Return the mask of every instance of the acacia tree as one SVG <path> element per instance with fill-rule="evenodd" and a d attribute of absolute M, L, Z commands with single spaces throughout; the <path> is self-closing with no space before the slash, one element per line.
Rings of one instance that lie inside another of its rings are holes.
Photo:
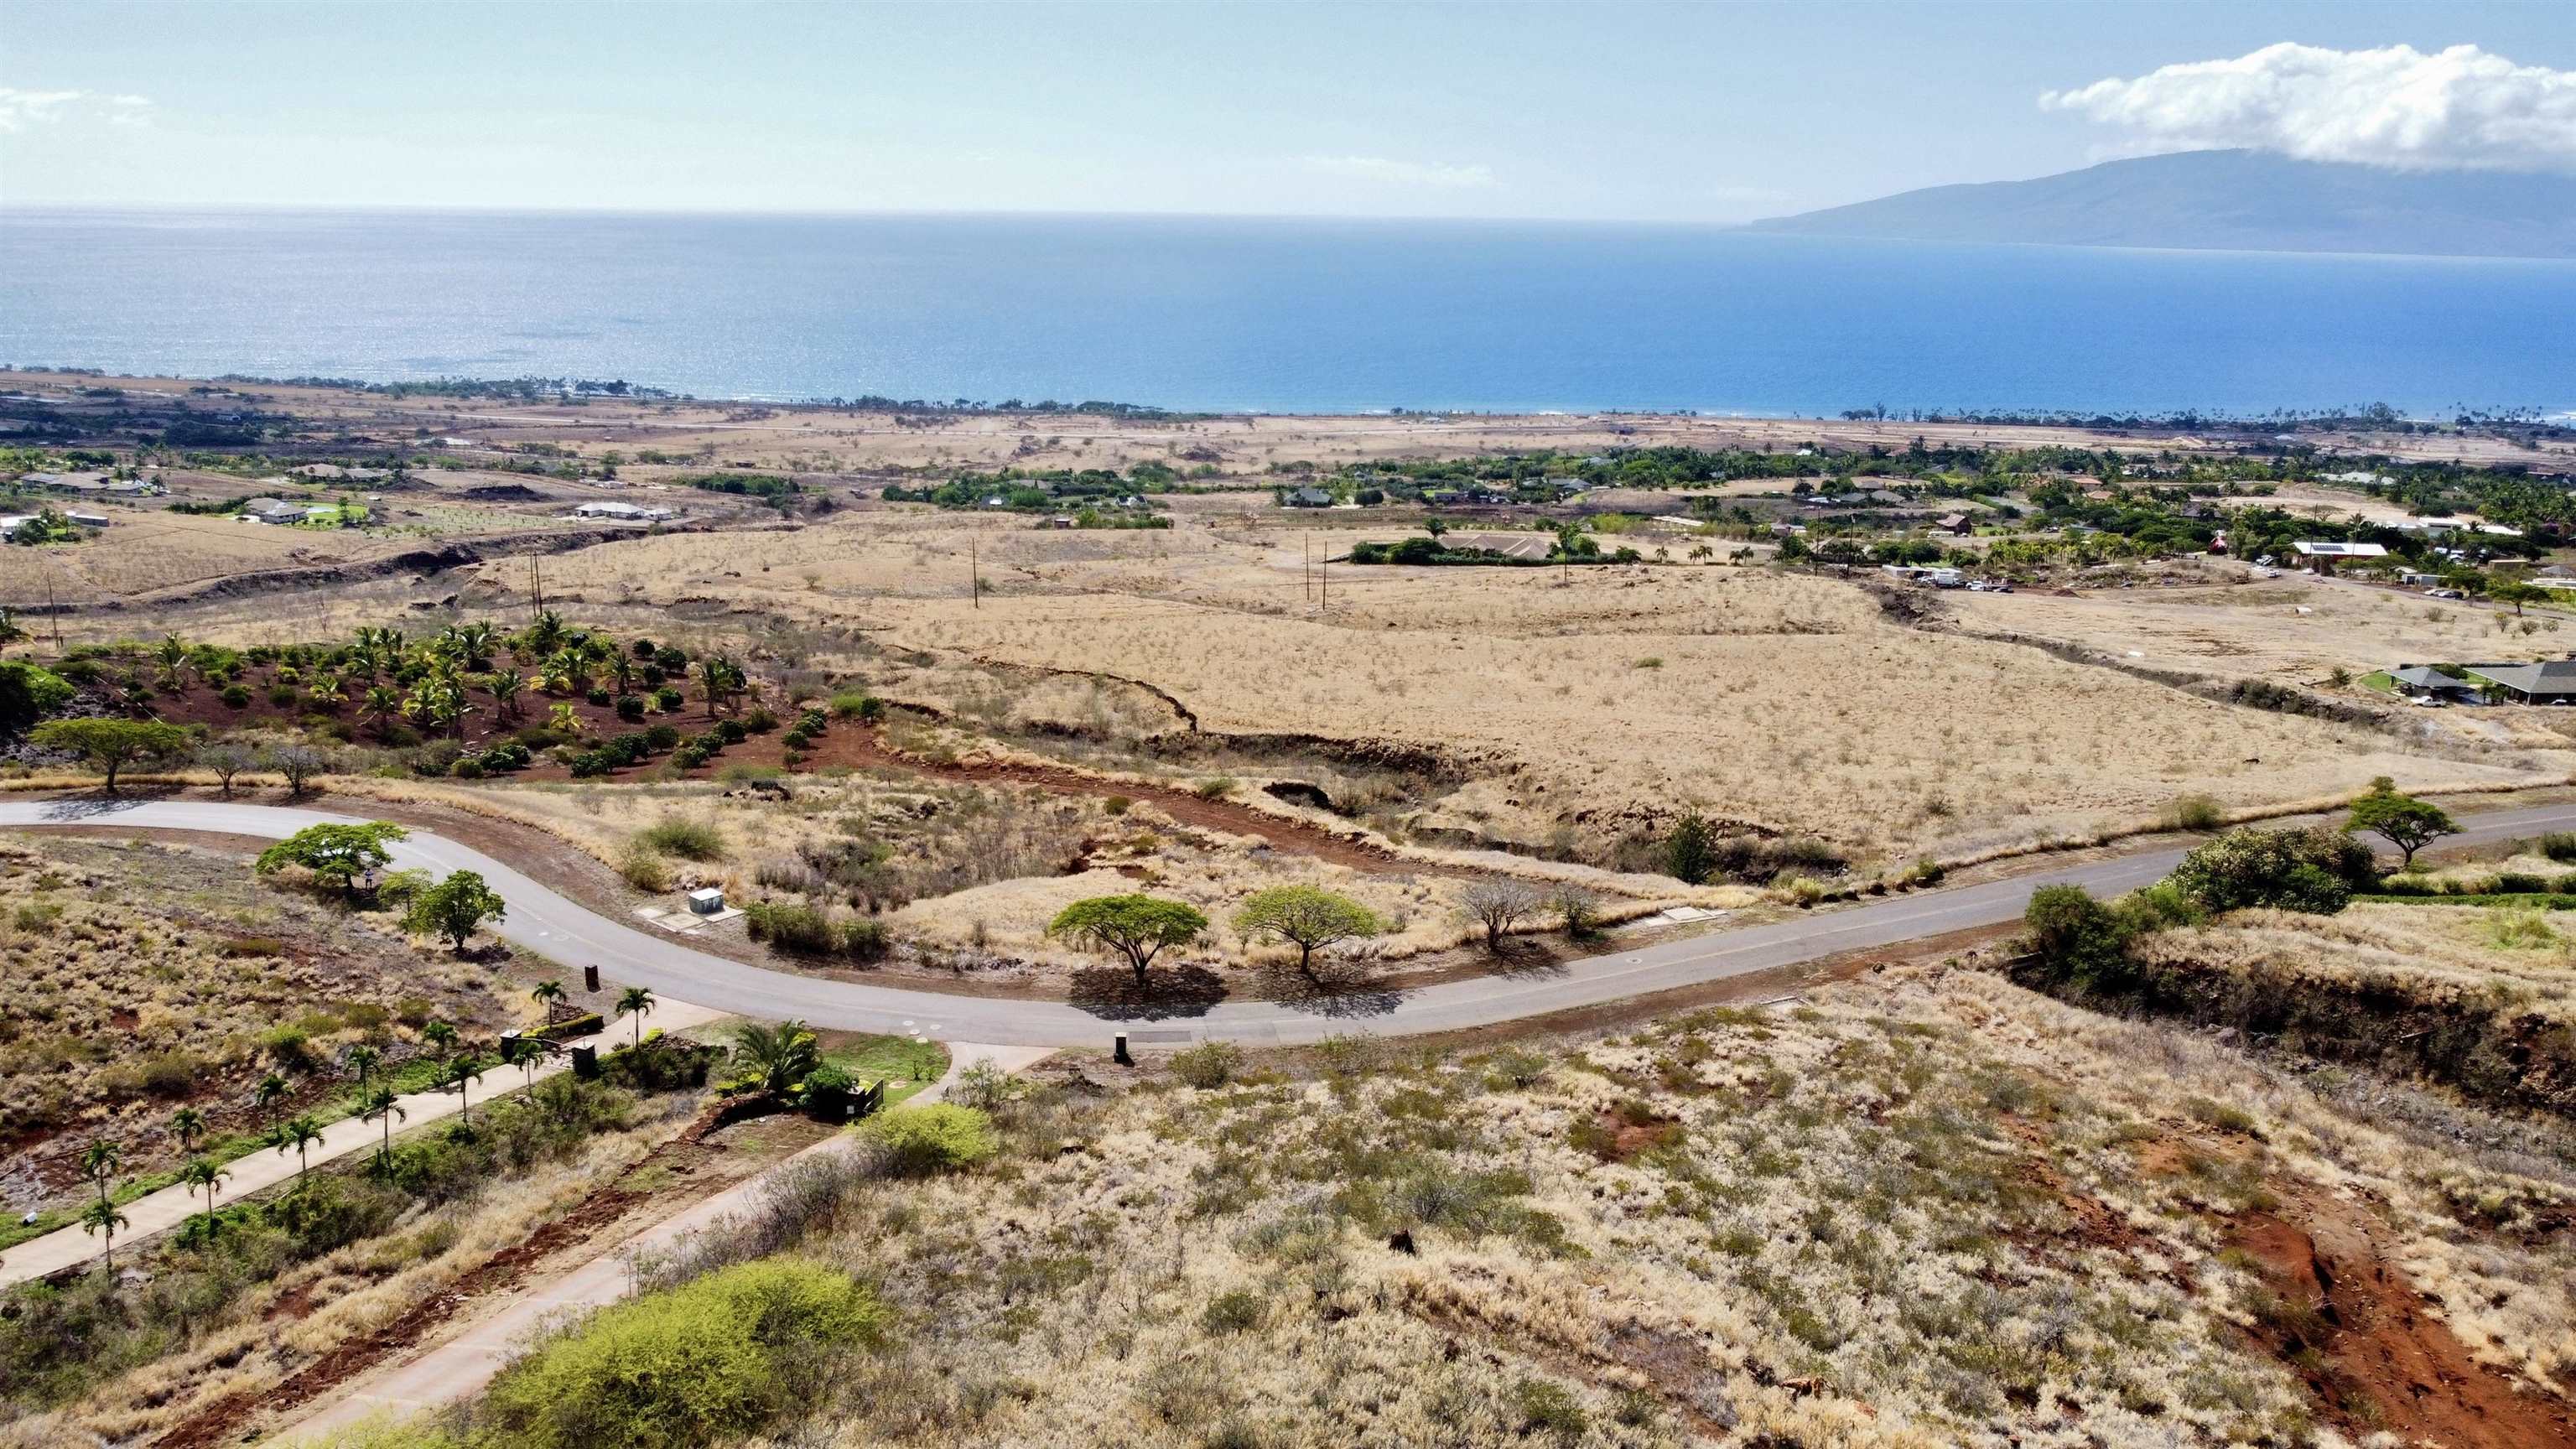
<path fill-rule="evenodd" d="M 475 930 L 485 922 L 504 919 L 504 901 L 476 871 L 459 870 L 414 896 L 402 921 L 406 929 L 419 933 L 449 938 L 455 951 L 462 953 Z"/>
<path fill-rule="evenodd" d="M 189 737 L 181 727 L 158 721 L 98 718 L 58 719 L 37 725 L 28 738 L 39 747 L 75 752 L 104 772 L 103 789 L 115 793 L 119 774 L 127 765 L 171 757 L 187 749 Z"/>
<path fill-rule="evenodd" d="M 323 824 L 307 827 L 266 850 L 255 860 L 256 871 L 268 875 L 292 865 L 309 870 L 318 881 L 339 886 L 345 896 L 354 896 L 358 877 L 390 863 L 389 843 L 407 838 L 407 830 L 390 822 L 379 821 L 358 825 Z"/>
<path fill-rule="evenodd" d="M 1140 988 L 1146 984 L 1148 970 L 1156 955 L 1166 948 L 1182 946 L 1200 938 L 1210 924 L 1204 914 L 1183 903 L 1133 893 L 1084 899 L 1068 905 L 1051 921 L 1046 934 L 1072 940 L 1081 945 L 1120 956 L 1131 966 Z"/>
<path fill-rule="evenodd" d="M 1313 952 L 1349 939 L 1379 934 L 1386 924 L 1365 906 L 1346 897 L 1308 885 L 1287 885 L 1256 892 L 1232 915 L 1233 928 L 1244 940 L 1269 939 L 1295 945 L 1299 950 L 1299 971 L 1311 977 Z"/>
<path fill-rule="evenodd" d="M 1489 949 L 1500 950 L 1505 935 L 1522 921 L 1536 914 L 1542 908 L 1543 898 L 1534 887 L 1517 881 L 1495 880 L 1476 884 L 1461 896 L 1461 909 L 1471 921 L 1481 926 Z"/>
<path fill-rule="evenodd" d="M 229 798 L 237 775 L 251 767 L 253 760 L 251 752 L 236 744 L 216 744 L 199 749 L 195 755 L 195 763 L 217 776 L 223 796 Z"/>
<path fill-rule="evenodd" d="M 2379 835 L 2402 852 L 2401 869 L 2411 869 L 2414 854 L 2435 840 L 2459 832 L 2460 827 L 2439 806 L 2396 792 L 2392 777 L 2375 778 L 2371 791 L 2353 804 L 2351 818 L 2343 828 L 2348 833 L 2364 832 Z"/>

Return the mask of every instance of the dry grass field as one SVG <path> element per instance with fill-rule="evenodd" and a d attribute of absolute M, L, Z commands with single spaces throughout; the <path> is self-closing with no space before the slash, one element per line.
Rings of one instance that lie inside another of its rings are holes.
<path fill-rule="evenodd" d="M 1468 1445 L 2081 1446 L 2438 1444 L 2473 1449 L 2567 1444 L 2576 1379 L 2576 1275 L 2547 1223 L 2576 1205 L 2576 1142 L 2518 1131 L 2389 1087 L 2370 1097 L 2321 1091 L 2194 1037 L 2090 1016 L 1971 971 L 1912 969 L 1826 990 L 1798 1009 L 1702 1012 L 1567 1048 L 1462 1054 L 1343 1039 L 1314 1054 L 1311 1071 L 1123 1087 L 1105 1063 L 1078 1064 L 1000 1109 L 1003 1156 L 982 1168 L 923 1182 L 816 1177 L 776 1194 L 765 1218 L 708 1250 L 721 1264 L 739 1239 L 780 1242 L 875 1286 L 900 1324 L 884 1352 L 845 1360 L 769 1442 L 954 1446 L 1444 1443 Z"/>
<path fill-rule="evenodd" d="M 1717 566 L 1594 568 L 1565 581 L 1548 569 L 1336 569 L 1330 608 L 1311 598 L 1296 531 L 1190 527 L 1149 534 L 1064 534 L 921 512 L 844 515 L 823 527 L 744 537 L 715 557 L 685 539 L 634 540 L 561 559 L 551 583 L 592 612 L 638 621 L 659 607 L 712 625 L 812 631 L 801 660 L 862 675 L 881 692 L 1012 727 L 1174 728 L 1177 715 L 1116 685 L 1137 680 L 1178 699 L 1207 731 L 1386 742 L 1442 751 L 1473 779 L 1411 824 L 1426 833 L 1596 854 L 1691 807 L 1763 830 L 1816 836 L 1881 860 L 1968 855 L 2145 824 L 2179 795 L 2209 794 L 2235 810 L 2339 796 L 2384 773 L 2414 788 L 2485 787 L 2563 777 L 2564 757 L 2226 707 L 2114 671 L 2058 661 L 2035 649 L 1903 626 L 1852 583 Z M 2408 612 L 2433 653 L 2467 648 L 2479 623 L 2435 621 L 2390 597 L 2332 585 L 2336 614 L 2295 615 L 2300 585 L 2228 591 L 2208 603 L 1952 595 L 1970 625 L 2110 645 L 2161 628 L 2156 658 L 2227 674 L 2226 631 L 2269 637 L 2285 659 L 2311 618 L 2324 622 L 2303 661 L 2343 648 L 2356 674 L 2378 663 Z M 979 664 L 1059 672 L 1053 682 L 990 677 Z M 2197 632 L 2223 641 L 2179 661 L 2171 644 Z M 980 604 L 966 596 L 969 544 L 986 583 Z"/>
<path fill-rule="evenodd" d="M 244 859 L 187 846 L 59 837 L 30 832 L 0 838 L 0 1141 L 11 1143 L 0 1172 L 9 1205 L 23 1209 L 69 1174 L 46 1141 L 66 1130 L 126 1137 L 130 1171 L 177 1149 L 161 1139 L 157 1120 L 184 1101 L 199 1106 L 218 1132 L 251 1122 L 248 1085 L 270 1069 L 296 1072 L 359 1040 L 384 1044 L 435 1018 L 470 1029 L 514 1022 L 525 1003 L 495 987 L 491 969 L 418 950 L 385 923 L 251 878 Z"/>

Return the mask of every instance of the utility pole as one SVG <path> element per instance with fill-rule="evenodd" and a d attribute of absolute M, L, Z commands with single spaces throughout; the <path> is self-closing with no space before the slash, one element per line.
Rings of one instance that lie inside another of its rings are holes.
<path fill-rule="evenodd" d="M 543 611 L 541 572 L 538 553 L 533 547 L 529 556 L 532 573 L 532 609 L 531 624 Z"/>
<path fill-rule="evenodd" d="M 60 625 L 61 615 L 55 596 L 51 560 L 45 560 L 46 567 L 47 611 L 52 621 L 57 662 L 60 662 L 64 649 Z"/>
<path fill-rule="evenodd" d="M 1321 586 L 1321 608 L 1328 612 L 1329 608 L 1329 546 L 1326 555 L 1319 565 L 1319 575 Z"/>
<path fill-rule="evenodd" d="M 1313 566 L 1311 540 L 1311 529 L 1303 534 L 1305 555 L 1304 574 L 1302 580 L 1302 589 L 1304 598 L 1311 603 L 1313 596 Z"/>
<path fill-rule="evenodd" d="M 970 539 L 970 588 L 973 602 L 971 607 L 980 610 L 980 573 L 978 541 Z"/>

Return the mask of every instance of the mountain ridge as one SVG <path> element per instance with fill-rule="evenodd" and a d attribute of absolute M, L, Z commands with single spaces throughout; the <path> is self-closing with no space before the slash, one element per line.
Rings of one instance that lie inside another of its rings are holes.
<path fill-rule="evenodd" d="M 1747 230 L 1775 234 L 1980 243 L 2007 242 L 2210 250 L 2361 253 L 2561 260 L 2576 258 L 2576 177 L 2523 172 L 2401 172 L 2354 164 L 2306 161 L 2247 150 L 2187 152 L 2118 160 L 2034 179 L 1939 186 L 1749 224 Z"/>

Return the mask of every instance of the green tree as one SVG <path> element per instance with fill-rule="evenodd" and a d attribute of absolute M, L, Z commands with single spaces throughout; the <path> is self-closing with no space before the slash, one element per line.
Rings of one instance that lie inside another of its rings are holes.
<path fill-rule="evenodd" d="M 359 825 L 323 824 L 307 827 L 266 850 L 256 859 L 255 870 L 268 875 L 291 865 L 308 869 L 318 881 L 337 885 L 345 895 L 354 896 L 358 878 L 391 862 L 389 843 L 407 838 L 407 830 L 389 822 L 378 821 Z"/>
<path fill-rule="evenodd" d="M 2353 804 L 2351 817 L 2343 828 L 2346 833 L 2364 832 L 2380 836 L 2402 852 L 2401 869 L 2411 869 L 2416 852 L 2440 838 L 2459 833 L 2460 828 L 2440 806 L 2397 792 L 2391 777 L 2382 776 L 2374 780 L 2371 791 Z"/>
<path fill-rule="evenodd" d="M 2526 604 L 2546 602 L 2552 597 L 2551 591 L 2525 582 L 2517 581 L 2498 581 L 2488 585 L 2487 596 L 2491 601 L 2511 604 L 2517 617 L 2523 616 Z"/>
<path fill-rule="evenodd" d="M 1666 873 L 1688 884 L 1702 885 L 1715 873 L 1717 863 L 1715 830 L 1703 816 L 1695 811 L 1684 814 L 1666 837 L 1663 848 Z"/>
<path fill-rule="evenodd" d="M 114 1274 L 113 1245 L 117 1231 L 130 1226 L 130 1220 L 104 1194 L 100 1199 L 85 1205 L 79 1218 L 86 1234 L 103 1235 L 104 1270 L 110 1275 Z"/>
<path fill-rule="evenodd" d="M 2333 915 L 2347 904 L 2353 891 L 2375 880 L 2376 866 L 2369 847 L 2338 831 L 2321 827 L 2304 830 L 2263 831 L 2240 828 L 2194 848 L 2167 881 L 2197 908 L 2213 914 L 2252 906 Z"/>
<path fill-rule="evenodd" d="M 530 990 L 529 997 L 547 1013 L 550 1021 L 557 1004 L 567 1000 L 567 990 L 560 981 L 549 979 L 540 982 Z"/>
<path fill-rule="evenodd" d="M 1069 939 L 1089 948 L 1115 954 L 1127 960 L 1141 988 L 1154 958 L 1164 949 L 1182 946 L 1199 939 L 1210 923 L 1202 913 L 1183 903 L 1132 893 L 1090 898 L 1074 902 L 1058 913 L 1047 928 L 1047 935 Z"/>
<path fill-rule="evenodd" d="M 1361 903 L 1309 885 L 1286 885 L 1253 893 L 1233 915 L 1231 923 L 1238 936 L 1246 940 L 1276 940 L 1295 945 L 1300 951 L 1299 970 L 1310 976 L 1313 952 L 1349 939 L 1379 934 L 1385 927 L 1380 918 Z"/>
<path fill-rule="evenodd" d="M 169 1131 L 179 1140 L 183 1152 L 193 1152 L 196 1145 L 206 1134 L 208 1124 L 202 1112 L 193 1106 L 183 1106 L 172 1114 Z"/>
<path fill-rule="evenodd" d="M 474 933 L 484 922 L 504 919 L 504 902 L 476 871 L 460 870 L 414 896 L 402 922 L 407 929 L 420 934 L 444 936 L 460 954 Z"/>
<path fill-rule="evenodd" d="M 363 1091 L 366 1087 L 371 1071 L 381 1060 L 381 1053 L 374 1047 L 361 1044 L 350 1047 L 343 1060 L 346 1066 L 356 1077 L 358 1087 Z"/>
<path fill-rule="evenodd" d="M 732 1058 L 757 1078 L 763 1092 L 784 1101 L 822 1062 L 818 1037 L 804 1022 L 791 1019 L 773 1026 L 748 1020 L 735 1026 Z"/>
<path fill-rule="evenodd" d="M 280 1155 L 291 1148 L 298 1156 L 298 1183 L 302 1184 L 309 1166 L 307 1159 L 310 1146 L 320 1141 L 323 1135 L 322 1123 L 312 1115 L 299 1115 L 277 1127 L 272 1135 Z"/>
<path fill-rule="evenodd" d="M 273 1128 L 276 1105 L 292 1094 L 292 1087 L 286 1078 L 273 1070 L 265 1075 L 254 1087 L 254 1102 L 268 1117 Z"/>
<path fill-rule="evenodd" d="M 37 725 L 28 738 L 39 747 L 75 752 L 104 772 L 104 790 L 114 794 L 120 772 L 131 764 L 168 758 L 186 750 L 190 739 L 183 728 L 158 721 L 99 718 L 56 719 Z"/>
<path fill-rule="evenodd" d="M 643 1017 L 654 1010 L 656 1003 L 653 994 L 649 989 L 641 987 L 629 987 L 623 991 L 617 1003 L 618 1013 L 633 1018 L 635 1036 L 634 1045 L 640 1050 L 642 1023 Z"/>

